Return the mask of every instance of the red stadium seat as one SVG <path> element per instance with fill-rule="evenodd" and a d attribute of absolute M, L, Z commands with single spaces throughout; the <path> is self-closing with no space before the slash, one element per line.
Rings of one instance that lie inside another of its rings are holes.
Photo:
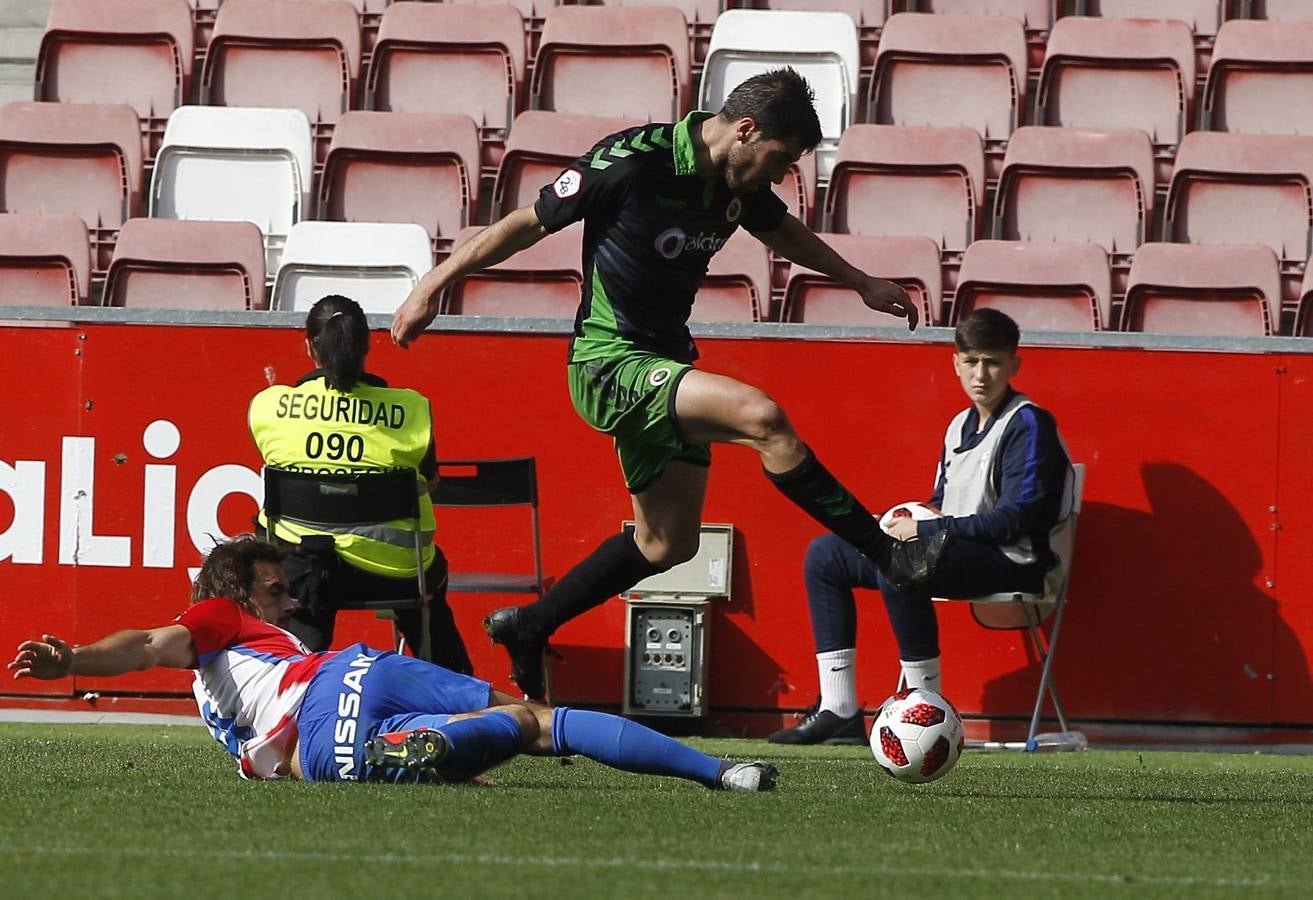
<path fill-rule="evenodd" d="M 1112 255 L 1128 255 L 1148 237 L 1153 221 L 1154 193 L 1154 161 L 1152 145 L 1144 132 L 1129 129 L 1100 131 L 1044 127 L 1023 127 L 1014 133 L 1007 149 L 994 212 L 994 238 L 1009 240 L 1095 241 Z"/>
<path fill-rule="evenodd" d="M 1313 265 L 1307 265 L 1303 276 L 1294 327 L 1294 336 L 1313 337 Z"/>
<path fill-rule="evenodd" d="M 1301 267 L 1313 249 L 1313 198 L 1309 197 L 1313 179 L 1313 136 L 1228 134 L 1215 132 L 1194 132 L 1186 136 L 1178 153 L 1166 202 L 1164 238 L 1169 241 L 1211 244 L 1263 244 L 1271 248 L 1290 268 Z"/>
<path fill-rule="evenodd" d="M 530 109 L 516 118 L 497 172 L 493 193 L 493 217 L 497 218 L 513 210 L 534 203 L 542 187 L 554 181 L 561 171 L 580 157 L 604 137 L 642 122 L 632 119 L 586 116 Z"/>
<path fill-rule="evenodd" d="M 104 305 L 160 309 L 237 310 L 264 309 L 267 305 L 265 293 L 265 250 L 260 228 L 249 222 L 212 222 L 154 219 L 132 219 L 123 226 L 105 281 Z"/>
<path fill-rule="evenodd" d="M 783 182 L 773 185 L 773 192 L 784 201 L 790 213 L 810 227 L 813 223 L 818 178 L 816 153 L 806 153 L 788 168 Z"/>
<path fill-rule="evenodd" d="M 519 106 L 526 70 L 526 44 L 523 15 L 513 7 L 400 2 L 389 7 L 383 18 L 366 82 L 365 108 L 385 111 L 465 114 L 479 124 L 485 146 L 484 163 L 494 169 L 509 129 Z"/>
<path fill-rule="evenodd" d="M 356 8 L 342 0 L 321 0 L 311 3 L 294 0 L 225 0 L 219 11 L 201 75 L 201 103 L 211 105 L 243 107 L 281 107 L 298 109 L 305 113 L 313 125 L 318 161 L 323 159 L 334 124 L 352 104 L 361 60 L 360 28 Z"/>
<path fill-rule="evenodd" d="M 1009 314 L 1024 331 L 1094 331 L 1111 329 L 1111 279 L 1107 255 L 1103 248 L 1093 243 L 978 241 L 965 252 L 949 324 L 954 324 L 976 308 L 995 308 Z"/>
<path fill-rule="evenodd" d="M 1313 7 L 1305 0 L 1247 0 L 1248 6 L 1247 18 L 1258 20 L 1281 21 L 1306 21 L 1313 20 Z"/>
<path fill-rule="evenodd" d="M 3 212 L 48 215 L 78 214 L 87 225 L 92 241 L 93 270 L 103 271 L 111 257 L 115 236 L 121 224 L 138 212 L 143 168 L 138 115 L 127 105 L 17 102 L 0 107 L 0 201 Z"/>
<path fill-rule="evenodd" d="M 583 223 L 576 223 L 558 232 L 547 236 L 529 248 L 502 262 L 459 280 L 449 290 L 445 312 L 454 315 L 520 317 L 573 318 L 580 302 L 583 279 L 581 266 Z M 456 247 L 481 229 L 471 227 L 457 236 Z"/>
<path fill-rule="evenodd" d="M 1195 89 L 1195 59 L 1193 39 L 1189 26 L 1182 21 L 1075 17 L 1057 19 L 1051 34 L 1039 82 L 1035 124 L 1092 129 L 1135 128 L 1148 133 L 1160 158 L 1158 178 L 1166 181 L 1172 156 L 1188 128 Z"/>
<path fill-rule="evenodd" d="M 1129 19 L 1144 18 L 1181 20 L 1190 26 L 1194 39 L 1196 54 L 1196 71 L 1200 73 L 1206 71 L 1216 36 L 1223 20 L 1228 0 L 1155 0 L 1150 5 L 1141 0 L 1083 0 L 1084 6 L 1083 12 L 1078 6 L 1078 13 L 1082 15 Z"/>
<path fill-rule="evenodd" d="M 771 265 L 767 247 L 750 234 L 739 228 L 721 249 L 712 256 L 707 273 L 697 293 L 690 320 L 700 322 L 752 322 L 770 319 Z"/>
<path fill-rule="evenodd" d="M 1029 68 L 1037 70 L 1042 62 L 1047 37 L 1057 13 L 1058 0 L 918 0 L 912 0 L 907 9 L 939 14 L 991 15 L 1009 16 L 1022 22 L 1027 36 Z"/>
<path fill-rule="evenodd" d="M 882 33 L 869 94 L 870 107 L 868 121 L 883 124 L 937 126 L 962 126 L 974 128 L 984 139 L 992 177 L 1001 165 L 1004 144 L 1014 129 L 1023 123 L 1027 85 L 1027 53 L 1024 31 L 1019 20 L 998 16 L 946 16 L 915 13 L 901 13 L 890 16 Z"/>
<path fill-rule="evenodd" d="M 85 223 L 77 216 L 46 216 L 1 214 L 0 219 L 0 306 L 58 306 L 85 305 L 89 299 L 91 274 L 88 231 Z"/>
<path fill-rule="evenodd" d="M 923 325 L 939 324 L 942 295 L 938 246 L 927 237 L 897 237 L 833 234 L 818 235 L 838 253 L 868 273 L 900 284 L 920 310 Z M 820 273 L 796 264 L 790 268 L 781 315 L 782 321 L 827 325 L 851 325 L 897 327 L 899 320 L 867 308 L 855 292 Z"/>
<path fill-rule="evenodd" d="M 1313 21 L 1270 22 L 1235 20 L 1227 22 L 1218 34 L 1204 92 L 1204 127 L 1214 130 L 1258 134 L 1313 134 Z"/>
<path fill-rule="evenodd" d="M 1242 336 L 1275 335 L 1280 323 L 1280 278 L 1276 258 L 1268 247 L 1224 245 L 1203 246 L 1151 243 L 1141 246 L 1132 265 L 1122 319 L 1124 331 Z"/>
<path fill-rule="evenodd" d="M 663 6 L 678 9 L 685 18 L 687 26 L 692 67 L 696 70 L 705 59 L 710 40 L 712 29 L 718 16 L 726 7 L 725 0 L 600 0 L 600 5 L 618 7 L 646 7 Z"/>
<path fill-rule="evenodd" d="M 479 133 L 475 122 L 465 115 L 357 111 L 344 114 L 334 133 L 319 186 L 320 217 L 330 221 L 415 223 L 425 227 L 436 246 L 448 246 L 459 230 L 469 225 L 479 207 Z"/>
<path fill-rule="evenodd" d="M 920 235 L 931 237 L 945 252 L 960 253 L 975 239 L 985 191 L 985 166 L 980 136 L 970 128 L 855 125 L 844 131 L 826 197 L 826 230 L 842 233 Z"/>
<path fill-rule="evenodd" d="M 194 52 L 191 9 L 184 0 L 54 0 L 38 52 L 35 81 L 35 100 L 88 103 L 125 103 L 133 106 L 142 122 L 143 153 L 150 158 L 158 148 L 169 113 L 184 102 L 189 92 Z"/>
<path fill-rule="evenodd" d="M 681 117 L 690 96 L 691 72 L 685 20 L 678 10 L 668 7 L 597 7 L 561 6 L 548 11 L 534 66 L 532 94 L 538 108 L 582 114 L 635 118 L 648 121 L 669 121 Z"/>

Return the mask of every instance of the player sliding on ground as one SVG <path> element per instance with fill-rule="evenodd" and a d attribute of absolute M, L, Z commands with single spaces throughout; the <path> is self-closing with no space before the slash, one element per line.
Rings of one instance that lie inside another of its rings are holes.
<path fill-rule="evenodd" d="M 254 779 L 296 778 L 309 781 L 465 781 L 521 753 L 548 756 L 581 755 L 625 771 L 681 777 L 713 789 L 762 791 L 774 788 L 776 768 L 763 762 L 737 763 L 716 759 L 635 723 L 604 713 L 526 703 L 491 689 L 488 683 L 415 659 L 357 644 L 340 651 L 311 653 L 283 627 L 294 611 L 280 549 L 248 536 L 218 545 L 206 559 L 193 589 L 193 604 L 169 625 L 147 630 L 122 630 L 87 646 L 71 647 L 53 634 L 23 642 L 9 668 L 16 678 L 58 679 L 72 675 L 111 676 L 160 666 L 195 670 L 193 689 L 202 717 L 217 740 L 238 762 L 241 776 Z"/>
<path fill-rule="evenodd" d="M 633 127 L 604 139 L 544 188 L 535 204 L 515 211 L 476 235 L 420 281 L 393 318 L 392 337 L 404 347 L 434 319 L 443 289 L 465 275 L 495 264 L 576 221 L 584 221 L 583 257 L 584 289 L 570 350 L 568 376 L 574 407 L 590 426 L 612 436 L 632 502 L 636 528 L 608 538 L 534 604 L 496 610 L 484 621 L 485 630 L 511 654 L 512 676 L 529 697 L 543 696 L 542 659 L 547 640 L 564 622 L 696 554 L 712 443 L 732 443 L 758 451 L 766 476 L 784 495 L 903 585 L 927 579 L 948 536 L 915 542 L 894 542 L 798 436 L 782 409 L 761 390 L 737 380 L 693 368 L 697 353 L 687 326 L 694 298 L 712 257 L 741 226 L 779 255 L 832 277 L 855 291 L 867 307 L 917 323 L 917 308 L 898 285 L 870 276 L 846 262 L 791 214 L 772 191 L 803 153 L 812 151 L 822 138 L 812 90 L 802 76 L 787 68 L 756 75 L 733 89 L 719 113 L 694 112 L 680 122 Z"/>

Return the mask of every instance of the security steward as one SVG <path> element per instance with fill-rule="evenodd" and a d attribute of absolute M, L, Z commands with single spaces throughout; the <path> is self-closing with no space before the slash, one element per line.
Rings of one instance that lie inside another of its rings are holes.
<path fill-rule="evenodd" d="M 384 380 L 363 370 L 369 346 L 369 327 L 363 311 L 356 302 L 338 294 L 321 298 L 307 314 L 305 347 L 316 368 L 293 385 L 272 385 L 254 396 L 247 414 L 250 430 L 266 465 L 284 469 L 331 473 L 409 468 L 416 472 L 427 583 L 432 595 L 428 608 L 429 626 L 425 634 L 423 610 L 396 610 L 397 626 L 414 653 L 427 646 L 432 661 L 457 672 L 472 674 L 472 666 L 446 600 L 447 560 L 433 541 L 435 520 L 429 492 L 438 484 L 432 418 L 428 399 L 414 390 L 388 387 Z M 280 518 L 276 538 L 293 546 L 285 565 L 298 608 L 288 628 L 313 652 L 329 648 L 340 602 L 413 598 L 417 579 L 412 522 L 400 520 L 330 533 Z M 260 512 L 260 526 L 267 527 L 264 511 Z"/>

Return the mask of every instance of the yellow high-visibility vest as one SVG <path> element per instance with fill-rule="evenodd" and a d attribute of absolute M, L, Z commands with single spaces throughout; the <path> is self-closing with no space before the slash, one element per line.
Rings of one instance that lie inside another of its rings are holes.
<path fill-rule="evenodd" d="M 368 374 L 349 393 L 330 389 L 322 375 L 313 373 L 296 386 L 274 385 L 255 395 L 248 410 L 249 427 L 266 465 L 292 470 L 337 473 L 408 468 L 416 472 L 417 492 L 425 481 L 418 470 L 432 442 L 432 421 L 429 400 L 414 390 L 384 387 Z M 277 528 L 278 539 L 297 544 L 303 534 L 332 534 L 338 553 L 345 561 L 371 574 L 393 577 L 415 577 L 414 533 L 408 519 L 334 531 L 323 531 L 282 518 Z M 425 547 L 424 566 L 432 564 L 435 522 L 431 500 L 426 493 L 420 496 L 421 542 Z M 259 522 L 268 526 L 262 509 Z"/>

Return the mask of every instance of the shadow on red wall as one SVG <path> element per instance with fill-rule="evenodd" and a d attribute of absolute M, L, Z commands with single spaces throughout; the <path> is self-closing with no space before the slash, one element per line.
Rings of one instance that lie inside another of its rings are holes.
<path fill-rule="evenodd" d="M 1069 607 L 1055 668 L 1067 713 L 1075 718 L 1116 718 L 1121 692 L 1135 692 L 1145 715 L 1176 723 L 1202 721 L 1259 724 L 1273 720 L 1273 698 L 1279 693 L 1286 704 L 1313 712 L 1313 685 L 1297 636 L 1283 619 L 1268 583 L 1276 545 L 1259 546 L 1241 511 L 1207 481 L 1189 469 L 1172 463 L 1151 463 L 1141 469 L 1149 512 L 1101 503 L 1087 503 L 1082 512 Z M 984 711 L 1030 707 L 1039 678 L 1039 662 L 988 682 L 984 695 Z M 1195 597 L 1223 595 L 1230 599 L 1226 614 L 1195 614 Z M 1299 660 L 1278 680 L 1272 666 L 1277 659 Z M 1157 565 L 1133 564 L 1134 559 L 1162 561 Z M 1267 514 L 1266 509 L 1249 511 L 1252 516 Z"/>

